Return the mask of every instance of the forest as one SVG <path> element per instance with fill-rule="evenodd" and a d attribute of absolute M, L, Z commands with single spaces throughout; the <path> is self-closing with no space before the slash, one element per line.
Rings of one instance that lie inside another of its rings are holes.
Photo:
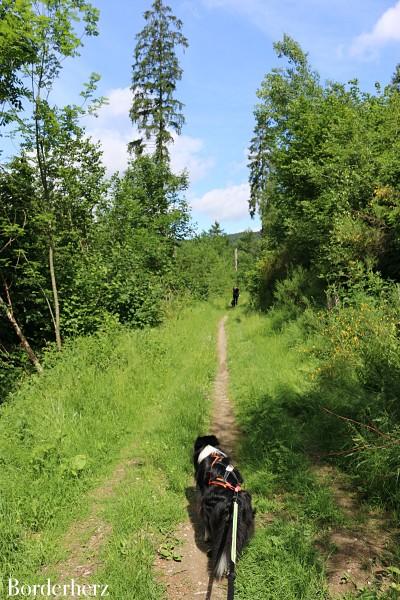
<path fill-rule="evenodd" d="M 303 48 L 288 34 L 274 44 L 277 64 L 260 81 L 248 154 L 250 215 L 260 215 L 262 230 L 227 235 L 217 221 L 206 231 L 198 231 L 187 198 L 189 172 L 172 172 L 170 150 L 185 124 L 184 106 L 176 93 L 184 73 L 179 58 L 190 42 L 184 35 L 184 24 L 163 0 L 150 2 L 132 49 L 130 118 L 139 135 L 129 143 L 129 163 L 125 171 L 107 175 L 101 146 L 88 135 L 84 122 L 108 102 L 96 92 L 101 75 L 93 72 L 81 91 L 79 104 L 60 106 L 54 100 L 66 59 L 79 63 L 80 50 L 88 37 L 101 35 L 98 8 L 84 0 L 1 0 L 0 11 L 0 169 L 0 581 L 12 576 L 31 582 L 75 576 L 67 557 L 72 538 L 90 539 L 89 529 L 72 527 L 87 515 L 104 520 L 105 542 L 100 559 L 88 569 L 89 579 L 109 582 L 112 599 L 173 599 L 154 571 L 155 555 L 180 562 L 179 535 L 174 533 L 185 514 L 185 490 L 191 476 L 190 451 L 195 435 L 211 424 L 217 322 L 227 313 L 229 392 L 243 438 L 238 454 L 257 509 L 257 531 L 237 571 L 238 599 L 396 599 L 400 591 L 398 536 L 400 499 L 400 65 L 394 65 L 390 83 L 375 83 L 375 92 L 364 92 L 356 78 L 348 82 L 322 81 Z M 343 553 L 349 534 L 369 547 L 380 540 L 379 550 Z M 353 572 L 335 572 L 340 585 L 334 588 L 331 557 L 353 565 Z M 118 480 L 110 474 L 119 462 L 128 458 L 133 468 Z M 103 498 L 86 493 L 111 476 L 112 486 Z M 240 286 L 239 307 L 229 306 L 233 285 Z M 11 138 L 18 151 L 9 157 L 7 141 Z M 163 490 L 155 504 L 161 477 Z"/>

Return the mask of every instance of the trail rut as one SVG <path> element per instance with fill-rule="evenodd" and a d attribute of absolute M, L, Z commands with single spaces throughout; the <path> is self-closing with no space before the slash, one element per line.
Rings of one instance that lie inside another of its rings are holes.
<path fill-rule="evenodd" d="M 227 591 L 226 581 L 219 582 L 213 581 L 209 574 L 209 561 L 206 553 L 207 548 L 202 539 L 203 531 L 198 518 L 198 499 L 194 487 L 189 487 L 187 492 L 189 520 L 181 525 L 175 533 L 176 538 L 182 542 L 179 552 L 182 556 L 182 561 L 177 563 L 169 562 L 159 559 L 157 565 L 161 580 L 166 587 L 168 600 L 192 599 L 225 600 Z M 228 394 L 227 341 L 225 327 L 227 316 L 219 321 L 217 342 L 218 370 L 214 385 L 213 398 L 213 415 L 210 433 L 215 434 L 229 454 L 234 456 L 239 432 Z"/>

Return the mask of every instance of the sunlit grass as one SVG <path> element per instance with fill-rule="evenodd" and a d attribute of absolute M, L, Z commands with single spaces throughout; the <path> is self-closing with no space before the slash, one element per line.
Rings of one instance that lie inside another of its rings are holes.
<path fill-rule="evenodd" d="M 317 482 L 311 471 L 305 452 L 301 422 L 296 417 L 296 407 L 310 387 L 309 374 L 313 367 L 311 358 L 305 359 L 295 346 L 301 336 L 294 323 L 283 330 L 276 326 L 277 315 L 248 314 L 243 307 L 229 321 L 229 347 L 230 391 L 243 432 L 243 443 L 239 454 L 248 489 L 253 492 L 254 503 L 258 510 L 256 535 L 239 564 L 237 586 L 239 599 L 298 600 L 315 600 L 327 598 L 323 564 L 314 546 L 315 538 L 325 528 L 341 522 L 342 516 L 334 502 L 330 490 Z"/>
<path fill-rule="evenodd" d="M 154 537 L 161 527 L 170 527 L 185 515 L 185 490 L 191 471 L 190 453 L 195 435 L 204 430 L 209 414 L 209 391 L 216 369 L 215 340 L 216 326 L 220 311 L 204 305 L 185 310 L 159 329 L 132 332 L 116 329 L 71 343 L 42 377 L 34 377 L 3 407 L 0 422 L 0 529 L 1 576 L 4 582 L 10 574 L 22 581 L 34 583 L 44 579 L 43 566 L 49 564 L 49 572 L 57 573 L 56 562 L 66 555 L 61 540 L 70 522 L 87 514 L 91 502 L 88 491 L 109 476 L 118 460 L 139 457 L 143 467 L 128 469 L 127 478 L 116 490 L 115 500 L 105 500 L 105 518 L 112 526 L 114 534 L 104 549 L 102 578 L 95 580 L 109 583 L 112 599 L 134 598 L 138 600 L 158 597 L 161 593 L 152 573 L 156 542 Z"/>

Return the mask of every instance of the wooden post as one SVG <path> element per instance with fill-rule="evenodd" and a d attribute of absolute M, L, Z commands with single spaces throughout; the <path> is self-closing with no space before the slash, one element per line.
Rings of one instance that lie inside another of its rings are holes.
<path fill-rule="evenodd" d="M 238 270 L 238 250 L 236 246 L 234 253 L 235 269 L 236 274 Z"/>

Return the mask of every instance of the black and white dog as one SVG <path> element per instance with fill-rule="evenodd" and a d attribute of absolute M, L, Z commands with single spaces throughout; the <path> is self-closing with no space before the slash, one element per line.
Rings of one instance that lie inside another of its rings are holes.
<path fill-rule="evenodd" d="M 238 470 L 232 466 L 228 455 L 221 450 L 218 439 L 213 435 L 197 437 L 194 447 L 194 460 L 195 478 L 201 497 L 200 514 L 205 530 L 205 541 L 211 541 L 211 553 L 213 568 L 213 573 L 216 578 L 221 578 L 228 572 L 230 564 L 230 553 L 232 538 L 232 522 L 233 496 L 237 494 L 238 504 L 238 523 L 236 548 L 239 555 L 254 531 L 254 511 L 251 505 L 251 497 L 248 492 L 241 490 L 243 480 Z"/>

